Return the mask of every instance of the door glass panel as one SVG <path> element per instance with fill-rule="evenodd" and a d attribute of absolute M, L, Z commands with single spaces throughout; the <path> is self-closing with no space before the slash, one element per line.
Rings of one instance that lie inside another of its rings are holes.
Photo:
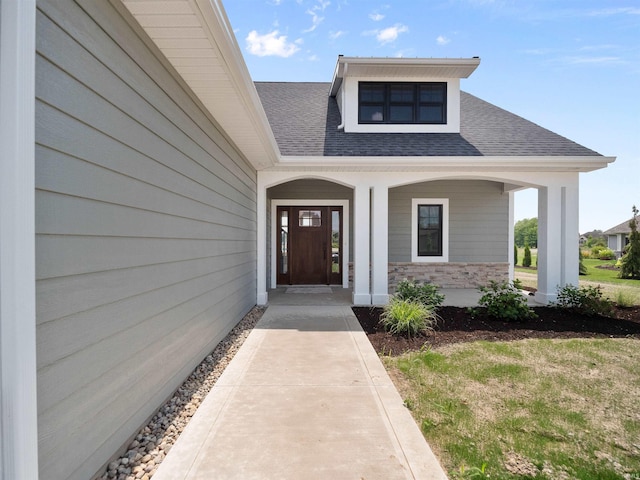
<path fill-rule="evenodd" d="M 331 253 L 331 273 L 340 273 L 340 251 L 341 247 L 340 230 L 341 221 L 340 216 L 340 211 L 334 210 L 331 213 L 331 246 L 332 244 Z"/>
<path fill-rule="evenodd" d="M 299 210 L 299 227 L 319 227 L 322 225 L 321 220 L 321 210 Z"/>
<path fill-rule="evenodd" d="M 288 211 L 284 210 L 280 212 L 280 258 L 279 273 L 284 274 L 288 274 Z"/>

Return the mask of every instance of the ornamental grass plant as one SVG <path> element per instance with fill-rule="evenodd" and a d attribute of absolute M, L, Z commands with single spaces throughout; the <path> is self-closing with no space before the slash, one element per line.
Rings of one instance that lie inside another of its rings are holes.
<path fill-rule="evenodd" d="M 395 335 L 405 335 L 410 338 L 427 331 L 433 330 L 438 318 L 435 308 L 414 300 L 408 300 L 396 297 L 392 297 L 387 305 L 385 305 L 381 318 L 385 330 Z"/>

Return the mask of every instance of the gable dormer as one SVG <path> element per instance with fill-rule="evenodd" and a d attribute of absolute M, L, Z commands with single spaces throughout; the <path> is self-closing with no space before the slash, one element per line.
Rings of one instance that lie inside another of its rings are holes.
<path fill-rule="evenodd" d="M 339 128 L 348 133 L 460 133 L 460 78 L 466 78 L 476 69 L 480 62 L 478 57 L 464 59 L 376 58 L 345 57 L 339 56 L 331 86 L 330 95 L 336 99 L 342 120 Z"/>

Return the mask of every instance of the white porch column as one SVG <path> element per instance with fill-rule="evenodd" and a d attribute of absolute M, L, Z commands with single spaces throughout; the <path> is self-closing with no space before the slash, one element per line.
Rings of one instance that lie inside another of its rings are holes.
<path fill-rule="evenodd" d="M 387 304 L 389 299 L 388 288 L 388 186 L 375 186 L 372 191 L 372 212 L 371 219 L 372 223 L 371 240 L 372 247 L 371 260 L 373 292 L 371 301 L 373 305 L 383 305 Z"/>
<path fill-rule="evenodd" d="M 569 284 L 579 286 L 579 193 L 578 174 L 575 174 L 575 182 L 562 188 L 562 255 L 561 286 Z"/>
<path fill-rule="evenodd" d="M 536 301 L 546 304 L 555 301 L 557 297 L 557 288 L 570 284 L 578 286 L 578 268 L 579 262 L 578 255 L 578 181 L 577 174 L 566 186 L 550 186 L 539 189 L 538 198 L 538 289 L 535 297 Z"/>
<path fill-rule="evenodd" d="M 257 305 L 265 305 L 268 303 L 267 282 L 267 195 L 267 191 L 264 180 L 261 175 L 261 172 L 258 172 L 257 191 L 257 227 L 257 233 L 256 237 L 257 245 L 256 251 L 257 257 L 257 290 L 256 301 Z"/>
<path fill-rule="evenodd" d="M 35 209 L 34 199 L 35 179 L 34 150 L 35 106 L 35 19 L 36 9 L 35 0 L 0 1 L 0 321 L 0 478 L 4 480 L 15 479 L 38 479 L 37 392 L 35 290 Z"/>
<path fill-rule="evenodd" d="M 354 268 L 353 293 L 353 303 L 356 305 L 371 305 L 371 296 L 369 287 L 370 271 L 370 191 L 368 185 L 357 185 L 354 190 L 354 250 L 353 254 Z"/>
<path fill-rule="evenodd" d="M 508 234 L 508 249 L 509 267 L 509 271 L 508 273 L 510 282 L 515 279 L 514 251 L 515 241 L 514 236 L 514 220 L 515 216 L 514 211 L 514 206 L 515 197 L 514 192 L 508 192 L 509 201 L 508 214 L 508 223 L 509 227 Z"/>

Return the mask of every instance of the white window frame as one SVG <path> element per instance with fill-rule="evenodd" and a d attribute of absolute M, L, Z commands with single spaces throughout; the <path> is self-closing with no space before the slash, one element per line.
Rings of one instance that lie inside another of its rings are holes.
<path fill-rule="evenodd" d="M 411 256 L 412 262 L 417 263 L 449 262 L 449 198 L 413 198 L 411 212 Z M 418 224 L 417 220 L 418 216 L 418 205 L 442 205 L 442 256 L 418 256 Z"/>

